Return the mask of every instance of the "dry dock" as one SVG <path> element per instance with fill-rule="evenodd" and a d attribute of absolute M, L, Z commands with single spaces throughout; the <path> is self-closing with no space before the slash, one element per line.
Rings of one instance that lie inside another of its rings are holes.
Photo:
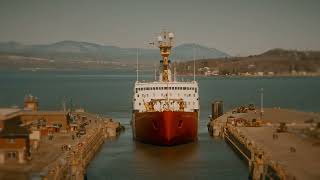
<path fill-rule="evenodd" d="M 31 154 L 28 159 L 21 163 L 12 162 L 7 162 L 0 164 L 0 179 L 43 179 L 54 180 L 75 179 L 80 180 L 84 178 L 85 169 L 106 139 L 116 137 L 121 129 L 120 123 L 113 121 L 109 118 L 105 118 L 97 115 L 84 112 L 75 112 L 71 114 L 79 119 L 73 123 L 74 127 L 74 130 L 63 131 L 54 133 L 52 136 L 48 135 L 42 136 L 36 148 L 31 148 Z M 78 124 L 86 126 L 83 131 L 76 131 L 76 127 L 80 128 Z M 41 113 L 42 117 L 45 113 Z"/>
<path fill-rule="evenodd" d="M 231 146 L 248 164 L 252 179 L 296 179 L 300 180 L 309 179 L 320 179 L 320 173 L 319 169 L 320 165 L 320 115 L 317 113 L 300 112 L 291 110 L 275 108 L 268 108 L 264 109 L 262 114 L 257 110 L 251 108 L 241 107 L 217 117 L 217 107 L 214 111 L 213 115 L 208 124 L 209 133 L 213 136 L 224 138 Z"/>

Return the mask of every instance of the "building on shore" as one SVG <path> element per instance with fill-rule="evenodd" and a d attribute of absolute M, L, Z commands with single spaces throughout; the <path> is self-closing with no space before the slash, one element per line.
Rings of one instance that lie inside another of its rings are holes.
<path fill-rule="evenodd" d="M 24 109 L 14 108 L 0 108 L 0 164 L 9 163 L 25 163 L 30 157 L 31 151 L 35 150 L 39 147 L 40 137 L 53 136 L 54 133 L 61 132 L 67 132 L 71 130 L 70 121 L 70 117 L 68 112 L 62 111 L 39 111 L 38 104 L 38 100 L 35 96 L 27 95 L 24 100 Z M 74 129 L 75 127 L 71 127 Z"/>
<path fill-rule="evenodd" d="M 25 163 L 30 154 L 29 130 L 26 127 L 22 126 L 21 127 L 22 123 L 19 117 L 20 111 L 19 109 L 13 109 L 8 108 L 4 109 L 0 109 L 0 164 L 7 163 Z"/>

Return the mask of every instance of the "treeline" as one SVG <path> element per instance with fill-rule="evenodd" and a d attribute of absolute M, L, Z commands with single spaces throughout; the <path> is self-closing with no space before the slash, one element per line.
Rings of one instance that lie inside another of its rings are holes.
<path fill-rule="evenodd" d="M 262 54 L 245 57 L 219 58 L 221 59 L 201 59 L 196 61 L 196 70 L 197 74 L 203 74 L 207 72 L 214 72 L 220 75 L 224 75 L 239 74 L 247 73 L 254 74 L 259 72 L 277 74 L 286 74 L 303 72 L 308 73 L 320 73 L 320 51 L 298 51 L 278 49 L 273 49 Z M 176 65 L 178 74 L 188 74 L 193 73 L 193 62 L 189 61 L 184 63 L 180 63 Z"/>

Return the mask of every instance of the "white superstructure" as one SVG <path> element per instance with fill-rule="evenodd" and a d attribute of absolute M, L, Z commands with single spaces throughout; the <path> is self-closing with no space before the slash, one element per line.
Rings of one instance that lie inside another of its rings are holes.
<path fill-rule="evenodd" d="M 141 82 L 136 82 L 135 85 L 134 90 L 133 105 L 133 109 L 139 112 L 154 111 L 165 111 L 163 110 L 179 111 L 192 112 L 199 109 L 199 102 L 198 85 L 196 81 L 190 82 L 147 82 L 149 83 Z"/>

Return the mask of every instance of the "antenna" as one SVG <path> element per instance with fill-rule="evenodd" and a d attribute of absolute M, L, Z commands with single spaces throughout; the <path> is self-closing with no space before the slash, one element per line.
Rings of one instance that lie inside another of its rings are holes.
<path fill-rule="evenodd" d="M 65 96 L 62 101 L 62 110 L 65 111 L 66 111 L 66 103 Z"/>
<path fill-rule="evenodd" d="M 195 48 L 193 45 L 193 79 L 195 82 Z"/>
<path fill-rule="evenodd" d="M 138 83 L 139 77 L 139 54 L 138 56 L 139 51 L 137 50 L 139 50 L 137 47 L 136 56 L 136 80 Z"/>
<path fill-rule="evenodd" d="M 154 64 L 154 74 L 155 82 L 157 79 L 157 75 L 156 64 Z"/>
<path fill-rule="evenodd" d="M 73 101 L 71 96 L 70 101 L 70 112 L 73 112 Z"/>
<path fill-rule="evenodd" d="M 262 119 L 262 116 L 264 112 L 263 105 L 263 100 L 264 96 L 263 98 L 264 94 L 263 93 L 264 89 L 262 87 L 260 90 L 260 119 Z"/>
<path fill-rule="evenodd" d="M 174 83 L 176 80 L 176 63 L 174 61 Z"/>

